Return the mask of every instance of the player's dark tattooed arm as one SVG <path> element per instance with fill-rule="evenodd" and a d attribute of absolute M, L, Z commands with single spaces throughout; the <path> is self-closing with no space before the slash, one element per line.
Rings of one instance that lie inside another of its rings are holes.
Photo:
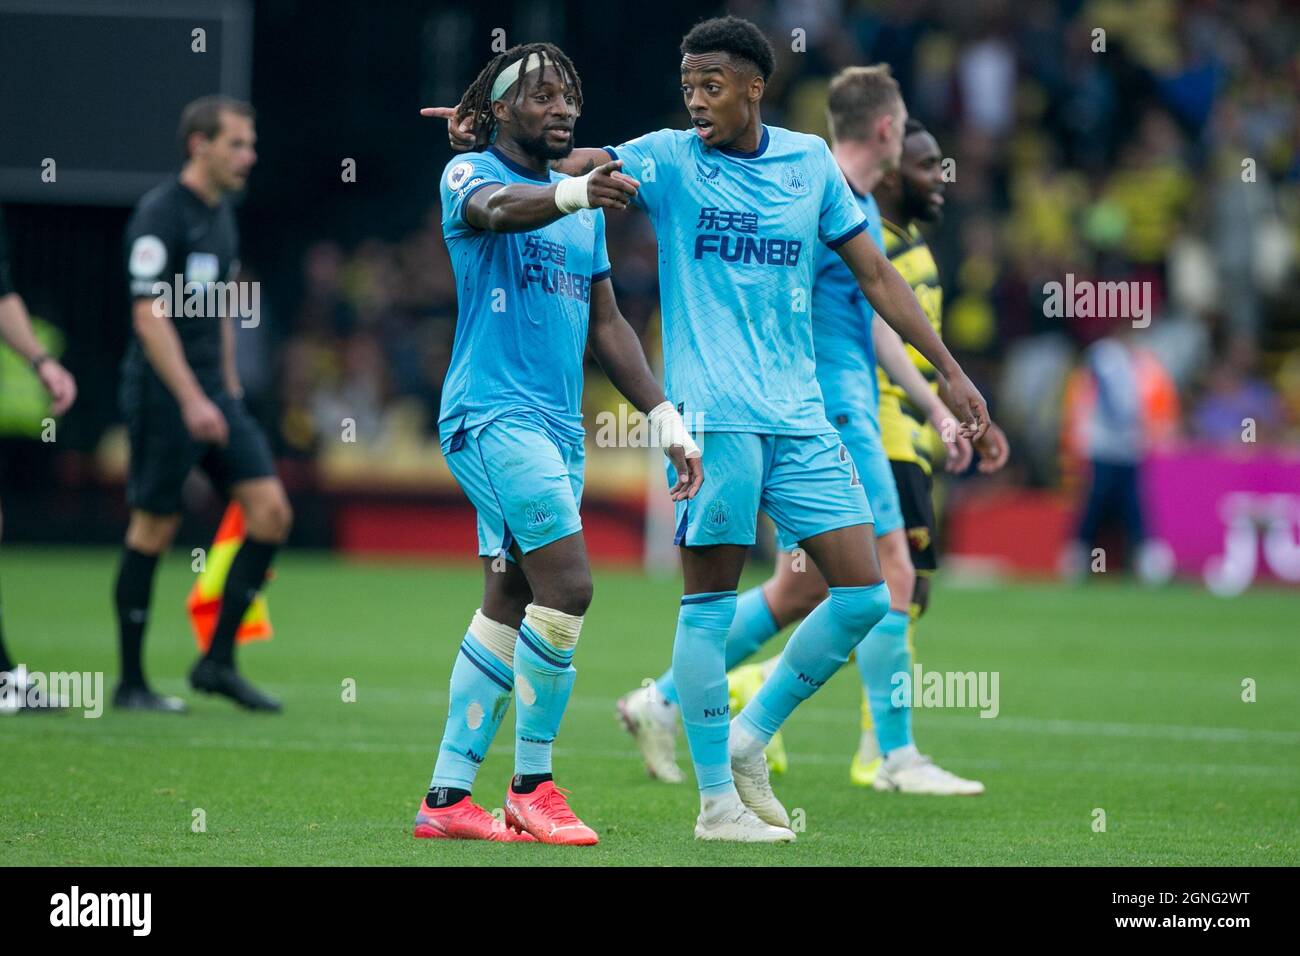
<path fill-rule="evenodd" d="M 427 107 L 420 110 L 422 116 L 447 120 L 449 147 L 456 152 L 465 152 L 479 148 L 484 145 L 479 143 L 474 132 L 474 118 L 470 114 L 457 119 L 458 107 Z M 581 176 L 609 162 L 612 158 L 604 148 L 576 148 L 566 157 L 552 162 L 552 169 L 571 176 Z"/>
<path fill-rule="evenodd" d="M 530 231 L 547 225 L 580 208 L 624 209 L 630 203 L 640 185 L 637 181 L 620 173 L 621 161 L 610 161 L 586 175 L 545 186 L 518 183 L 505 186 L 494 184 L 479 188 L 468 198 L 465 210 L 465 220 L 474 228 L 501 233 Z"/>
<path fill-rule="evenodd" d="M 836 251 L 854 274 L 864 294 L 875 310 L 905 341 L 913 345 L 939 372 L 947 381 L 951 408 L 957 415 L 960 435 L 973 441 L 985 433 L 989 421 L 986 403 L 978 390 L 961 368 L 929 323 L 912 289 L 864 231 L 838 247 Z"/>
<path fill-rule="evenodd" d="M 604 148 L 576 148 L 566 157 L 552 161 L 552 168 L 559 172 L 572 176 L 578 176 L 583 175 L 600 166 L 609 162 L 613 158 Z"/>
<path fill-rule="evenodd" d="M 178 402 L 186 428 L 197 442 L 225 444 L 228 437 L 228 427 L 223 414 L 203 391 L 185 357 L 179 336 L 170 317 L 155 308 L 155 300 L 137 297 L 133 306 L 133 326 L 151 366 Z"/>
<path fill-rule="evenodd" d="M 694 497 L 703 481 L 703 471 L 700 452 L 686 431 L 680 416 L 669 402 L 649 366 L 639 339 L 618 308 L 611 281 L 607 278 L 592 285 L 588 342 L 594 356 L 613 384 L 638 410 L 649 415 L 653 434 L 667 438 L 662 442 L 678 476 L 677 483 L 669 492 L 673 501 Z"/>

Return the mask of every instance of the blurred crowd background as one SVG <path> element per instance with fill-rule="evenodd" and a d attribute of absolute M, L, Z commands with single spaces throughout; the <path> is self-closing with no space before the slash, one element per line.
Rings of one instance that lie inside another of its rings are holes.
<path fill-rule="evenodd" d="M 800 2 L 730 4 L 728 10 L 760 22 L 775 42 L 781 61 L 763 105 L 766 122 L 825 133 L 825 90 L 829 76 L 846 64 L 889 62 L 913 113 L 927 123 L 955 163 L 945 220 L 928 232 L 945 283 L 945 339 L 975 371 L 1019 453 L 1009 479 L 1043 485 L 1058 481 L 1065 380 L 1084 347 L 1122 324 L 1114 318 L 1049 318 L 1043 309 L 1044 285 L 1072 272 L 1078 280 L 1150 282 L 1155 316 L 1142 341 L 1160 357 L 1183 399 L 1182 434 L 1240 446 L 1243 417 L 1256 419 L 1261 440 L 1295 437 L 1300 426 L 1300 312 L 1296 271 L 1300 194 L 1300 20 L 1278 2 L 1133 2 Z M 434 204 L 409 234 L 344 243 L 323 235 L 302 252 L 302 292 L 285 319 L 280 374 L 260 380 L 286 455 L 310 457 L 332 442 L 340 417 L 350 412 L 374 442 L 431 441 L 455 324 L 455 290 Z M 654 234 L 643 216 L 609 216 L 609 246 L 621 306 L 653 352 L 659 348 Z M 594 363 L 589 369 L 588 412 L 617 402 Z M 590 85 L 611 62 L 577 60 Z M 806 30 L 807 52 L 792 52 L 787 37 Z M 268 367 L 260 354 L 248 363 L 250 372 Z"/>
<path fill-rule="evenodd" d="M 1067 382 L 1088 345 L 1125 324 L 1122 320 L 1050 317 L 1043 308 L 1044 284 L 1064 279 L 1151 282 L 1154 321 L 1139 336 L 1173 381 L 1179 401 L 1174 437 L 1241 447 L 1242 419 L 1255 419 L 1260 443 L 1295 442 L 1300 423 L 1300 12 L 1282 0 L 751 0 L 724 5 L 664 3 L 654 14 L 587 3 L 486 4 L 471 11 L 424 3 L 331 8 L 285 1 L 255 4 L 252 98 L 259 108 L 260 156 L 243 213 L 246 276 L 264 282 L 262 323 L 240 334 L 241 367 L 251 405 L 273 435 L 291 485 L 358 468 L 367 480 L 437 471 L 435 419 L 456 325 L 453 277 L 441 236 L 436 179 L 450 156 L 442 123 L 417 117 L 421 105 L 452 105 L 489 55 L 492 28 L 499 23 L 511 43 L 546 38 L 568 49 L 585 83 L 587 109 L 576 130 L 580 145 L 610 145 L 653 128 L 684 123 L 677 86 L 678 39 L 696 19 L 727 11 L 758 21 L 772 39 L 780 60 L 762 107 L 765 122 L 825 134 L 824 96 L 829 76 L 845 65 L 887 62 L 899 80 L 912 114 L 925 122 L 955 165 L 943 223 L 927 231 L 944 282 L 944 337 L 985 391 L 1016 452 L 1000 483 L 1058 489 L 1069 480 Z M 101 319 L 115 331 L 78 351 L 77 334 L 66 329 L 70 362 L 95 406 L 73 430 L 73 453 L 111 460 L 123 452 L 112 409 L 113 349 L 125 343 L 126 309 L 110 275 Z M 620 305 L 654 356 L 659 353 L 656 254 L 651 226 L 639 212 L 609 216 L 609 247 Z M 54 227 L 37 207 L 10 212 L 20 287 L 42 315 L 41 249 Z M 585 400 L 589 416 L 619 400 L 592 363 Z M 118 209 L 93 220 L 107 250 L 127 211 Z M 337 184 L 338 156 L 359 156 L 357 184 Z M 338 441 L 343 418 L 356 421 L 356 444 Z M 76 481 L 86 470 L 64 462 L 58 480 Z M 44 312 L 59 325 L 57 303 Z"/>

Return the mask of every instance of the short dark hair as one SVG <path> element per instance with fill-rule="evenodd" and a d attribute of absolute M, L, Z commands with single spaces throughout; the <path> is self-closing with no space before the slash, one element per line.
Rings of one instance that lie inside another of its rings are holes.
<path fill-rule="evenodd" d="M 915 117 L 910 116 L 906 122 L 904 133 L 904 138 L 917 134 L 928 133 L 929 131 L 923 122 Z"/>
<path fill-rule="evenodd" d="M 186 160 L 190 158 L 188 143 L 190 136 L 196 132 L 202 134 L 205 139 L 212 140 L 219 134 L 221 126 L 221 113 L 228 112 L 254 120 L 256 111 L 249 103 L 223 95 L 208 95 L 190 102 L 182 110 L 178 131 L 178 140 L 182 158 Z"/>
<path fill-rule="evenodd" d="M 774 72 L 776 63 L 774 50 L 768 39 L 756 25 L 750 21 L 733 16 L 727 16 L 700 21 L 683 38 L 680 49 L 683 55 L 722 52 L 751 63 L 766 82 Z"/>
<path fill-rule="evenodd" d="M 862 140 L 868 136 L 871 124 L 887 111 L 894 112 L 903 101 L 897 81 L 892 75 L 889 65 L 883 63 L 871 66 L 854 66 L 843 69 L 832 78 L 828 92 L 828 110 L 832 136 L 840 140 Z"/>

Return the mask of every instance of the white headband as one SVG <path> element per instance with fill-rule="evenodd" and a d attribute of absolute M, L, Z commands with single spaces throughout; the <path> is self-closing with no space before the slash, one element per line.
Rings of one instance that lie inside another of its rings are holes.
<path fill-rule="evenodd" d="M 544 53 L 534 52 L 510 64 L 497 77 L 493 85 L 491 93 L 491 101 L 501 99 L 506 90 L 518 80 L 520 75 L 545 66 L 549 60 Z"/>

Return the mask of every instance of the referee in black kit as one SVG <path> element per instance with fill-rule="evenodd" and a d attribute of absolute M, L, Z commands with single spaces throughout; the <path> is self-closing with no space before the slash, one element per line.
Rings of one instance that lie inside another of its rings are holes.
<path fill-rule="evenodd" d="M 158 556 L 171 545 L 180 520 L 182 486 L 193 465 L 201 465 L 218 490 L 241 505 L 247 535 L 230 567 L 210 648 L 191 670 L 188 681 L 195 690 L 223 695 L 249 710 L 279 712 L 280 702 L 250 685 L 235 669 L 235 634 L 247 609 L 264 582 L 276 550 L 288 534 L 292 518 L 289 502 L 275 470 L 267 439 L 244 406 L 235 361 L 233 303 L 245 304 L 249 297 L 236 285 L 238 232 L 228 195 L 243 188 L 256 158 L 253 108 L 244 102 L 210 95 L 184 107 L 178 134 L 185 162 L 179 175 L 143 195 L 127 224 L 125 247 L 134 336 L 123 361 L 120 400 L 129 433 L 130 455 L 127 495 L 131 513 L 115 589 L 122 671 L 113 702 L 120 709 L 183 713 L 186 705 L 178 698 L 156 694 L 149 688 L 143 669 L 142 648 Z"/>

